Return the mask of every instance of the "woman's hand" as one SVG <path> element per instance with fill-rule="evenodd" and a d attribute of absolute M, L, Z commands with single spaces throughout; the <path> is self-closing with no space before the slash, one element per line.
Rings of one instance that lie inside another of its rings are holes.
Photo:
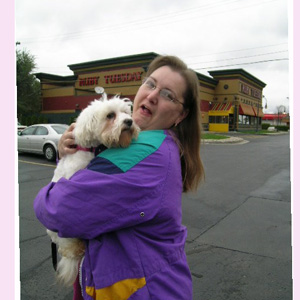
<path fill-rule="evenodd" d="M 58 146 L 59 158 L 62 158 L 64 155 L 69 154 L 73 154 L 77 151 L 75 143 L 75 139 L 73 133 L 76 123 L 72 123 L 68 129 L 64 132 L 58 143 Z"/>

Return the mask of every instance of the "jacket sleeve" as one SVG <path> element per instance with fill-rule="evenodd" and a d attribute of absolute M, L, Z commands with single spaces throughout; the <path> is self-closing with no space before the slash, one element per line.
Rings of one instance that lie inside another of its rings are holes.
<path fill-rule="evenodd" d="M 51 183 L 44 187 L 38 194 L 34 202 L 34 209 L 37 217 L 43 225 L 47 228 L 58 232 L 59 236 L 64 237 L 76 237 L 86 239 L 92 239 L 104 233 L 136 225 L 153 219 L 158 213 L 164 201 L 163 197 L 166 180 L 172 178 L 179 187 L 174 189 L 174 197 L 180 195 L 181 181 L 174 176 L 174 165 L 171 160 L 178 160 L 177 153 L 173 153 L 168 149 L 168 145 L 164 144 L 160 149 L 143 160 L 125 173 L 113 174 L 106 174 L 85 169 L 77 172 L 68 180 L 63 178 L 56 183 Z"/>

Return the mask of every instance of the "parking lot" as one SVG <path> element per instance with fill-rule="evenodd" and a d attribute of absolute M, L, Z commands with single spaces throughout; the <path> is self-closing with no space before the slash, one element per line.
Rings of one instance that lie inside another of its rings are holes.
<path fill-rule="evenodd" d="M 283 300 L 292 299 L 291 214 L 290 161 L 289 134 L 277 136 L 248 137 L 249 143 L 226 145 L 214 145 L 206 144 L 202 146 L 202 157 L 206 172 L 206 182 L 193 194 L 183 195 L 183 223 L 188 229 L 188 236 L 186 251 L 193 279 L 194 299 L 209 300 L 254 300 Z M 21 300 L 50 299 L 72 300 L 72 290 L 58 287 L 55 283 L 51 260 L 50 241 L 44 229 L 36 219 L 32 207 L 35 196 L 39 190 L 50 181 L 55 167 L 55 163 L 49 163 L 43 157 L 26 154 L 19 154 L 19 172 L 20 238 Z"/>

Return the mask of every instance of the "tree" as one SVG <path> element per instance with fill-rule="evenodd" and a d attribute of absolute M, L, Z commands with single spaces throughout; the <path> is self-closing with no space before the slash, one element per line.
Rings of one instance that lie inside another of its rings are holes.
<path fill-rule="evenodd" d="M 39 82 L 32 73 L 36 67 L 35 60 L 34 56 L 25 50 L 16 50 L 17 74 L 17 113 L 19 122 L 22 122 L 22 118 L 24 115 L 28 115 L 40 112 L 41 108 L 41 99 L 40 84 Z"/>

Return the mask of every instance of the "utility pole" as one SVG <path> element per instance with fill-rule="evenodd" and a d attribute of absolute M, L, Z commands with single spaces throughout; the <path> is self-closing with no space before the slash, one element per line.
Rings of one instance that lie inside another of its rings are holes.
<path fill-rule="evenodd" d="M 286 107 L 283 105 L 281 105 L 277 107 L 278 112 L 277 127 L 277 133 L 279 131 L 278 126 L 279 128 L 279 116 L 281 108 L 283 108 L 283 113 L 286 111 Z"/>

